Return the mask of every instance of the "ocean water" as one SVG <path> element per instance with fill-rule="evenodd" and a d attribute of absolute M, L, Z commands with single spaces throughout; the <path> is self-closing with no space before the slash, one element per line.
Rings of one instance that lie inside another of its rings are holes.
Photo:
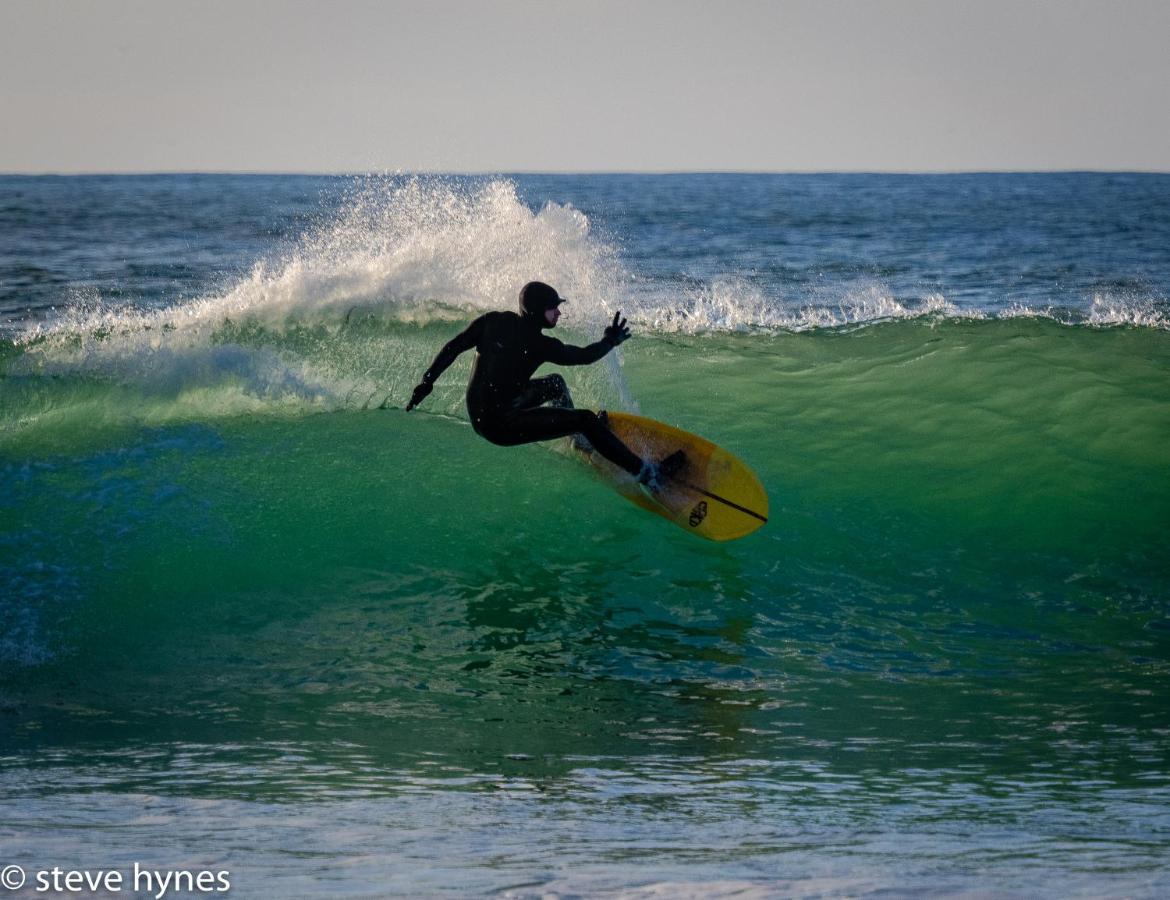
<path fill-rule="evenodd" d="M 338 177 L 278 176 L 0 177 L 0 866 L 21 865 L 30 897 L 40 870 L 224 871 L 238 897 L 1167 896 L 1170 875 L 1170 176 L 1113 174 Z M 638 411 L 710 437 L 753 465 L 771 495 L 770 523 L 741 542 L 709 545 L 624 502 L 556 444 L 503 449 L 475 437 L 461 404 L 469 359 L 454 365 L 419 412 L 401 410 L 441 343 L 483 310 L 512 307 L 520 284 L 543 278 L 569 297 L 559 336 L 585 344 L 621 308 L 635 337 L 596 366 L 564 370 L 579 405 Z"/>

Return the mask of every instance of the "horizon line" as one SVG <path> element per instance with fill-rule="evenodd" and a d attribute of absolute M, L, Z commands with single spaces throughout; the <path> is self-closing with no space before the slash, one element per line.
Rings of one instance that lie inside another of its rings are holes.
<path fill-rule="evenodd" d="M 435 176 L 442 177 L 620 175 L 635 176 L 736 175 L 899 175 L 910 176 L 1083 174 L 1122 175 L 1170 175 L 1170 169 L 1068 167 L 1045 169 L 1012 168 L 902 169 L 764 169 L 706 168 L 684 169 L 594 169 L 582 170 L 560 169 L 479 169 L 457 170 L 427 169 L 310 170 L 288 169 L 148 169 L 0 170 L 0 177 L 137 177 L 160 176 L 236 176 L 247 177 L 270 176 L 364 177 Z"/>

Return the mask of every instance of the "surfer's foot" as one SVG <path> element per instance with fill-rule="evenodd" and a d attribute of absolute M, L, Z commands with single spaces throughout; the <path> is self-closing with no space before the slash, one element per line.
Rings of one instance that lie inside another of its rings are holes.
<path fill-rule="evenodd" d="M 671 479 L 686 466 L 686 457 L 684 451 L 678 450 L 656 463 L 644 462 L 642 469 L 637 478 L 638 483 L 651 493 L 657 493 L 663 489 L 667 481 Z"/>

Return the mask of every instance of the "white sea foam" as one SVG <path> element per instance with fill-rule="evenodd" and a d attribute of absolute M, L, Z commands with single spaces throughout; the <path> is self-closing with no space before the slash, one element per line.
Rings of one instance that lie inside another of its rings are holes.
<path fill-rule="evenodd" d="M 1120 297 L 1098 294 L 1093 296 L 1092 305 L 1086 320 L 1088 324 L 1103 326 L 1129 326 L 1155 328 L 1165 330 L 1170 329 L 1170 313 L 1164 305 L 1158 305 L 1152 299 L 1144 298 Z"/>
<path fill-rule="evenodd" d="M 968 315 L 941 296 L 932 295 L 917 303 L 897 300 L 882 284 L 846 285 L 835 292 L 823 289 L 807 299 L 769 297 L 757 287 L 747 282 L 727 279 L 689 291 L 674 303 L 648 300 L 635 310 L 635 321 L 655 331 L 671 333 L 804 331 L 821 328 L 831 328 L 926 316 L 962 317 Z"/>
<path fill-rule="evenodd" d="M 1017 303 L 996 311 L 959 305 L 936 293 L 914 300 L 895 297 L 887 286 L 875 281 L 832 285 L 785 297 L 769 296 L 757 286 L 744 280 L 723 279 L 667 297 L 642 294 L 633 306 L 632 320 L 644 329 L 666 333 L 700 334 L 714 332 L 801 332 L 820 329 L 837 329 L 910 319 L 943 320 L 980 320 L 1026 318 L 1043 319 L 1069 326 L 1127 326 L 1170 330 L 1170 311 L 1165 303 L 1149 298 L 1095 295 L 1087 312 L 1050 305 L 1032 306 Z"/>
<path fill-rule="evenodd" d="M 1088 312 L 1056 306 L 1033 307 L 1016 303 L 994 314 L 993 318 L 1004 319 L 1026 318 L 1033 319 L 1043 319 L 1070 326 L 1087 326 L 1104 328 L 1117 327 L 1131 327 L 1170 330 L 1170 313 L 1165 304 L 1151 298 L 1128 296 L 1121 297 L 1098 294 L 1093 296 Z"/>

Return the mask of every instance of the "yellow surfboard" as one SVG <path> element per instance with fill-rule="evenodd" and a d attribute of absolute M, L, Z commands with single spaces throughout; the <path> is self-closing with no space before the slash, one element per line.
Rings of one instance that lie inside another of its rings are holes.
<path fill-rule="evenodd" d="M 627 413 L 609 412 L 607 416 L 609 428 L 642 459 L 660 460 L 681 449 L 686 454 L 686 465 L 651 499 L 630 475 L 595 452 L 584 454 L 590 465 L 617 491 L 638 506 L 662 516 L 688 532 L 712 541 L 730 541 L 750 534 L 766 523 L 769 511 L 767 494 L 754 472 L 736 456 L 701 437 L 652 419 Z"/>

